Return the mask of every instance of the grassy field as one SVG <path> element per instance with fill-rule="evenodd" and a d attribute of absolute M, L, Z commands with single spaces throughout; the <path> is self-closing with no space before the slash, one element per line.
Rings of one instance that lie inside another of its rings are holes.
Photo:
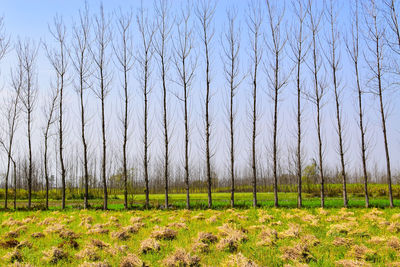
<path fill-rule="evenodd" d="M 251 208 L 251 193 L 237 193 L 238 208 L 232 209 L 227 208 L 229 195 L 224 193 L 213 194 L 216 209 L 210 210 L 205 208 L 206 194 L 191 194 L 194 210 L 184 210 L 185 196 L 178 194 L 171 195 L 170 201 L 175 209 L 167 210 L 154 209 L 143 210 L 144 195 L 136 195 L 131 210 L 122 211 L 122 196 L 117 196 L 111 199 L 110 211 L 105 211 L 94 209 L 85 210 L 73 208 L 81 202 L 68 200 L 69 208 L 63 211 L 58 209 L 59 200 L 54 202 L 51 210 L 13 211 L 11 210 L 0 212 L 0 266 L 123 266 L 298 266 L 400 266 L 400 208 L 386 209 L 379 208 L 389 205 L 386 198 L 374 199 L 370 202 L 377 208 L 365 209 L 363 198 L 353 196 L 350 201 L 351 209 L 341 209 L 342 202 L 341 198 L 327 198 L 327 209 L 319 209 L 319 198 L 305 197 L 305 209 L 296 209 L 296 195 L 292 193 L 280 193 L 281 209 L 272 208 L 273 195 L 269 193 L 259 193 L 260 208 Z M 150 195 L 153 208 L 163 204 L 163 195 Z M 92 200 L 92 206 L 101 205 L 101 200 Z M 35 201 L 40 208 L 41 201 Z M 394 203 L 400 206 L 399 200 Z M 25 205 L 25 200 L 19 203 Z"/>
<path fill-rule="evenodd" d="M 230 207 L 230 193 L 213 193 L 213 208 L 221 210 Z M 279 202 L 281 207 L 290 208 L 297 208 L 297 193 L 279 193 Z M 235 193 L 235 202 L 236 208 L 244 209 L 252 207 L 252 193 Z M 190 194 L 191 206 L 194 209 L 207 209 L 207 194 L 197 193 Z M 172 208 L 177 209 L 181 209 L 186 207 L 186 194 L 169 194 L 169 202 Z M 274 194 L 267 192 L 257 193 L 258 202 L 259 206 L 264 208 L 273 207 L 274 203 Z M 129 196 L 129 201 L 130 209 L 143 209 L 145 201 L 145 195 L 137 195 Z M 120 210 L 124 208 L 122 195 L 111 195 L 109 198 L 109 208 L 112 210 Z M 320 198 L 307 194 L 303 194 L 303 203 L 306 208 L 316 208 L 320 206 Z M 372 207 L 383 208 L 389 206 L 389 201 L 386 196 L 370 198 L 370 204 Z M 349 195 L 349 207 L 356 208 L 361 208 L 365 206 L 364 197 L 356 195 Z M 153 208 L 161 208 L 164 204 L 164 194 L 150 194 L 150 203 Z M 343 206 L 343 200 L 339 197 L 326 197 L 326 208 L 339 208 Z M 73 199 L 66 199 L 67 207 L 72 208 L 82 208 L 83 204 L 83 200 Z M 92 208 L 101 208 L 103 199 L 91 199 L 89 202 Z M 43 199 L 33 199 L 33 207 L 38 209 L 43 208 L 45 203 Z M 59 209 L 61 206 L 61 200 L 50 200 L 49 204 L 51 209 Z M 17 200 L 17 208 L 23 208 L 27 206 L 27 199 Z M 395 205 L 400 206 L 400 198 L 394 200 Z M 13 207 L 13 203 L 10 199 L 8 207 Z M 0 201 L 0 207 L 3 205 Z"/>

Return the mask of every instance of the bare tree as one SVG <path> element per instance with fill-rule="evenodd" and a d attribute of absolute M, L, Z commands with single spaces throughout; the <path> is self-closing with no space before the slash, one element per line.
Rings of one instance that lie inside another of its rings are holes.
<path fill-rule="evenodd" d="M 239 76 L 239 62 L 240 40 L 240 33 L 236 25 L 237 11 L 227 11 L 228 29 L 223 35 L 224 41 L 222 45 L 224 53 L 223 52 L 224 71 L 229 90 L 229 105 L 228 110 L 230 138 L 229 148 L 230 158 L 230 167 L 231 189 L 231 207 L 234 207 L 235 176 L 235 128 L 236 109 L 234 106 L 234 99 L 241 81 L 242 80 L 238 80 Z"/>
<path fill-rule="evenodd" d="M 4 24 L 4 18 L 2 17 L 0 17 L 0 60 L 2 60 L 9 50 L 10 44 L 10 37 L 6 34 Z"/>
<path fill-rule="evenodd" d="M 288 76 L 282 73 L 282 63 L 283 55 L 287 39 L 287 37 L 281 34 L 282 22 L 285 10 L 284 6 L 280 11 L 276 5 L 272 5 L 270 0 L 266 0 L 267 6 L 268 22 L 271 36 L 267 39 L 271 41 L 267 42 L 267 46 L 272 55 L 272 58 L 269 63 L 268 76 L 270 90 L 270 96 L 274 103 L 273 118 L 273 167 L 274 189 L 274 203 L 275 207 L 278 207 L 278 140 L 278 110 L 279 96 L 283 88 L 287 85 Z"/>
<path fill-rule="evenodd" d="M 367 47 L 372 58 L 366 58 L 366 60 L 372 76 L 370 80 L 373 94 L 379 98 L 380 113 L 382 130 L 384 142 L 386 160 L 387 176 L 388 189 L 389 193 L 390 207 L 393 207 L 392 182 L 390 160 L 389 149 L 388 144 L 386 123 L 387 117 L 386 109 L 383 97 L 386 90 L 386 88 L 382 85 L 385 72 L 383 60 L 384 54 L 384 47 L 385 29 L 382 25 L 382 23 L 378 8 L 376 4 L 375 0 L 369 0 L 367 5 L 364 6 L 365 12 L 367 31 Z"/>
<path fill-rule="evenodd" d="M 148 21 L 148 15 L 142 6 L 137 17 L 137 22 L 140 35 L 141 50 L 136 59 L 139 65 L 140 70 L 138 71 L 140 84 L 144 99 L 144 116 L 143 120 L 144 126 L 144 135 L 143 144 L 144 148 L 143 163 L 144 170 L 145 188 L 145 207 L 149 209 L 149 173 L 148 171 L 149 167 L 148 150 L 149 146 L 148 133 L 148 98 L 151 91 L 151 87 L 149 83 L 149 79 L 151 72 L 150 66 L 153 53 L 152 44 L 153 46 L 153 38 L 156 30 L 153 24 Z"/>
<path fill-rule="evenodd" d="M 46 44 L 44 45 L 47 52 L 47 56 L 55 72 L 57 77 L 57 81 L 56 85 L 59 86 L 58 109 L 59 114 L 58 117 L 58 130 L 59 152 L 60 163 L 61 171 L 62 193 L 62 209 L 66 208 L 65 207 L 66 197 L 66 172 L 64 160 L 63 150 L 64 126 L 63 119 L 64 111 L 63 107 L 64 101 L 64 91 L 66 84 L 66 73 L 68 66 L 68 50 L 66 46 L 66 27 L 63 21 L 63 18 L 59 16 L 55 16 L 53 22 L 53 29 L 49 24 L 49 31 L 56 43 L 58 47 L 54 49 L 49 48 Z"/>
<path fill-rule="evenodd" d="M 212 23 L 214 17 L 215 11 L 215 5 L 209 0 L 202 0 L 198 2 L 197 10 L 197 16 L 200 23 L 201 29 L 201 39 L 204 45 L 205 67 L 206 92 L 205 103 L 205 122 L 206 162 L 207 191 L 208 193 L 208 207 L 211 208 L 212 206 L 212 191 L 211 162 L 210 139 L 210 135 L 211 125 L 210 118 L 209 109 L 212 93 L 210 90 L 211 77 L 210 76 L 210 47 L 212 39 L 214 35 L 214 31 Z"/>
<path fill-rule="evenodd" d="M 348 205 L 347 190 L 347 179 L 345 161 L 345 153 L 344 134 L 342 112 L 342 108 L 341 104 L 343 96 L 343 88 L 340 83 L 339 72 L 341 68 L 340 61 L 340 51 L 338 51 L 338 47 L 340 44 L 340 35 L 337 29 L 338 23 L 337 19 L 338 13 L 334 6 L 338 4 L 336 3 L 334 4 L 332 0 L 330 0 L 329 7 L 327 15 L 330 26 L 330 35 L 327 41 L 330 49 L 327 59 L 332 75 L 332 84 L 335 98 L 336 110 L 336 116 L 337 128 L 336 130 L 338 135 L 339 147 L 338 151 L 340 158 L 341 170 L 342 186 L 343 200 L 343 204 L 346 209 Z"/>
<path fill-rule="evenodd" d="M 193 46 L 192 25 L 190 25 L 190 9 L 188 6 L 186 9 L 182 9 L 178 24 L 177 25 L 177 37 L 175 40 L 174 45 L 175 55 L 173 59 L 175 64 L 178 76 L 177 83 L 183 88 L 183 94 L 176 97 L 184 103 L 184 114 L 185 136 L 185 157 L 184 168 L 185 172 L 184 176 L 186 193 L 186 208 L 190 209 L 189 174 L 190 176 L 189 167 L 189 140 L 190 134 L 188 109 L 190 92 L 195 70 L 196 64 L 192 57 Z"/>
<path fill-rule="evenodd" d="M 123 89 L 123 97 L 124 107 L 122 123 L 123 125 L 123 167 L 124 189 L 124 206 L 126 210 L 128 207 L 128 177 L 127 154 L 128 131 L 129 127 L 129 103 L 130 97 L 129 78 L 129 74 L 133 67 L 134 60 L 133 49 L 133 40 L 131 28 L 133 15 L 132 11 L 127 11 L 129 12 L 124 14 L 121 10 L 120 13 L 117 24 L 118 31 L 119 37 L 119 42 L 118 47 L 114 44 L 114 49 L 119 67 L 123 74 L 123 81 L 122 85 Z"/>
<path fill-rule="evenodd" d="M 5 108 L 6 126 L 5 124 L 6 140 L 1 139 L 0 141 L 2 145 L 7 153 L 7 167 L 5 179 L 5 202 L 4 206 L 7 210 L 8 200 L 8 183 L 10 171 L 10 164 L 12 164 L 13 158 L 13 144 L 16 130 L 17 130 L 20 114 L 21 109 L 20 104 L 20 99 L 21 89 L 23 85 L 24 74 L 21 61 L 19 61 L 18 66 L 15 70 L 11 70 L 11 84 L 12 90 L 10 94 L 9 99 L 6 103 Z"/>
<path fill-rule="evenodd" d="M 155 51 L 159 57 L 159 64 L 162 84 L 163 118 L 162 123 L 163 127 L 164 143 L 164 172 L 165 194 L 165 206 L 167 209 L 169 205 L 168 202 L 169 164 L 169 142 L 168 121 L 167 117 L 168 113 L 167 108 L 167 70 L 168 72 L 170 58 L 168 54 L 168 43 L 170 38 L 170 34 L 172 27 L 169 18 L 169 14 L 168 1 L 164 0 L 159 0 L 155 7 L 157 18 L 158 29 L 157 30 L 158 34 L 154 41 Z"/>
<path fill-rule="evenodd" d="M 103 5 L 101 3 L 99 13 L 96 17 L 95 15 L 94 32 L 94 46 L 90 48 L 93 56 L 93 60 L 97 69 L 95 76 L 98 81 L 98 87 L 92 89 L 94 93 L 101 103 L 101 117 L 102 139 L 102 170 L 101 174 L 103 186 L 103 191 L 104 197 L 103 208 L 104 210 L 108 209 L 107 174 L 106 164 L 107 160 L 106 154 L 107 150 L 106 134 L 105 115 L 105 101 L 111 90 L 110 86 L 111 80 L 111 74 L 107 69 L 110 59 L 110 54 L 108 54 L 108 47 L 110 44 L 112 37 L 111 28 L 111 20 L 104 13 Z"/>
<path fill-rule="evenodd" d="M 45 206 L 47 210 L 49 207 L 49 185 L 48 162 L 48 144 L 49 138 L 52 134 L 50 133 L 50 129 L 53 124 L 58 120 L 54 113 L 56 112 L 57 102 L 59 95 L 60 88 L 59 84 L 59 80 L 57 80 L 56 85 L 51 85 L 52 89 L 53 88 L 51 97 L 50 97 L 48 106 L 44 108 L 44 115 L 46 119 L 46 124 L 43 130 L 44 144 L 44 167 L 46 195 L 45 196 L 46 199 Z"/>
<path fill-rule="evenodd" d="M 366 128 L 364 119 L 363 96 L 364 92 L 361 87 L 360 77 L 359 70 L 359 1 L 355 0 L 354 3 L 352 14 L 350 41 L 346 43 L 346 47 L 354 67 L 356 84 L 358 97 L 358 105 L 359 125 L 361 141 L 361 155 L 363 175 L 364 184 L 365 204 L 366 208 L 370 207 L 369 206 L 368 183 L 368 178 L 367 167 L 366 163 L 367 159 L 366 150 L 367 152 L 366 133 Z"/>
<path fill-rule="evenodd" d="M 323 98 L 326 92 L 324 83 L 321 80 L 320 74 L 320 70 L 322 65 L 319 51 L 318 42 L 318 35 L 320 28 L 320 23 L 323 16 L 323 11 L 314 10 L 314 5 L 312 1 L 313 0 L 309 0 L 308 6 L 309 24 L 309 28 L 311 32 L 312 39 L 311 44 L 312 59 L 312 63 L 310 68 L 313 76 L 314 92 L 309 94 L 308 93 L 308 97 L 313 104 L 315 105 L 316 109 L 316 122 L 317 126 L 318 146 L 318 165 L 321 187 L 321 207 L 325 207 L 325 195 L 324 186 L 325 180 L 324 181 L 323 149 L 322 133 L 321 124 L 321 112 L 323 105 Z"/>
<path fill-rule="evenodd" d="M 307 7 L 303 0 L 298 0 L 292 4 L 295 6 L 295 15 L 296 19 L 295 23 L 297 27 L 295 27 L 294 37 L 293 42 L 291 45 L 292 50 L 296 67 L 296 78 L 297 100 L 297 133 L 296 138 L 297 138 L 296 161 L 296 172 L 298 187 L 297 207 L 300 208 L 302 207 L 302 169 L 303 165 L 302 152 L 302 138 L 303 134 L 302 129 L 302 107 L 301 102 L 303 89 L 302 88 L 302 77 L 301 73 L 303 64 L 308 51 L 308 47 L 304 47 L 305 45 L 306 36 L 304 33 L 304 25 L 307 14 Z"/>
<path fill-rule="evenodd" d="M 89 79 L 91 75 L 91 65 L 92 61 L 89 53 L 90 51 L 90 23 L 88 6 L 85 2 L 85 10 L 79 12 L 79 23 L 73 26 L 73 37 L 71 57 L 72 65 L 78 77 L 78 82 L 75 83 L 74 88 L 79 96 L 80 104 L 80 116 L 81 138 L 83 149 L 83 160 L 84 182 L 85 191 L 84 198 L 84 207 L 86 210 L 89 206 L 88 200 L 89 196 L 89 182 L 88 159 L 88 142 L 86 138 L 86 126 L 87 122 L 85 110 L 85 90 L 91 87 Z"/>
<path fill-rule="evenodd" d="M 259 65 L 261 61 L 262 57 L 262 46 L 259 45 L 259 40 L 262 35 L 261 28 L 263 19 L 263 15 L 261 7 L 259 1 L 253 1 L 249 7 L 249 11 L 247 23 L 251 48 L 250 53 L 251 63 L 250 72 L 252 88 L 251 94 L 252 96 L 252 104 L 251 117 L 252 125 L 251 148 L 251 160 L 252 178 L 253 200 L 253 207 L 257 207 L 257 153 L 256 148 L 257 126 L 258 115 L 257 110 L 257 97 L 258 79 L 257 81 Z"/>
<path fill-rule="evenodd" d="M 16 46 L 16 50 L 18 59 L 22 66 L 24 75 L 23 85 L 21 89 L 21 101 L 23 105 L 23 110 L 26 115 L 27 130 L 28 146 L 28 172 L 27 176 L 28 184 L 28 208 L 31 209 L 32 185 L 33 169 L 32 146 L 32 123 L 33 119 L 32 117 L 36 101 L 37 96 L 36 73 L 36 59 L 39 46 L 35 44 L 35 42 L 28 39 L 24 41 L 19 40 Z"/>

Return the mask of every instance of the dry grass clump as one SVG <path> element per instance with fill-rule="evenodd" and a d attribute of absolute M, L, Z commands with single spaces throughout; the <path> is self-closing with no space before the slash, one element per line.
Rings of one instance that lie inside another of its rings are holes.
<path fill-rule="evenodd" d="M 86 262 L 85 260 L 85 262 L 79 265 L 79 267 L 111 267 L 111 266 L 107 261 L 99 262 Z"/>
<path fill-rule="evenodd" d="M 7 253 L 3 258 L 6 262 L 14 263 L 15 262 L 21 262 L 23 261 L 23 257 L 19 250 L 14 249 L 13 251 Z"/>
<path fill-rule="evenodd" d="M 15 225 L 20 226 L 24 224 L 20 221 L 13 219 L 15 218 L 10 217 L 10 218 L 6 220 L 2 223 L 2 227 L 6 227 L 15 226 Z"/>
<path fill-rule="evenodd" d="M 20 236 L 18 235 L 20 235 L 18 231 L 10 231 L 4 234 L 4 238 L 16 238 Z"/>
<path fill-rule="evenodd" d="M 214 223 L 217 221 L 218 217 L 216 215 L 212 215 L 214 216 L 210 216 L 207 220 L 206 218 L 206 222 L 209 224 Z"/>
<path fill-rule="evenodd" d="M 106 248 L 110 246 L 110 244 L 109 244 L 97 239 L 92 239 L 91 241 L 91 245 L 97 248 L 102 249 Z"/>
<path fill-rule="evenodd" d="M 256 267 L 260 266 L 258 265 L 254 262 L 246 257 L 241 253 L 236 253 L 238 254 L 230 255 L 229 257 L 225 264 L 225 266 L 246 267 Z"/>
<path fill-rule="evenodd" d="M 40 232 L 34 232 L 36 233 L 32 233 L 31 236 L 31 237 L 36 239 L 37 238 L 42 238 L 46 236 L 42 233 Z"/>
<path fill-rule="evenodd" d="M 378 245 L 383 243 L 387 240 L 383 237 L 379 236 L 373 236 L 373 238 L 372 236 L 368 242 L 369 243 L 374 245 Z"/>
<path fill-rule="evenodd" d="M 279 238 L 298 238 L 301 232 L 301 228 L 300 225 L 291 223 L 288 225 L 288 229 L 284 231 L 279 233 Z"/>
<path fill-rule="evenodd" d="M 33 267 L 33 266 L 27 263 L 25 264 L 26 263 L 15 262 L 12 264 L 7 266 L 12 267 Z"/>
<path fill-rule="evenodd" d="M 197 241 L 202 243 L 209 244 L 214 243 L 218 241 L 218 237 L 215 235 L 209 232 L 199 232 L 198 234 Z"/>
<path fill-rule="evenodd" d="M 314 257 L 309 250 L 308 246 L 305 244 L 301 243 L 297 243 L 292 246 L 290 246 L 282 247 L 281 249 L 282 257 L 281 255 L 282 260 L 287 261 L 301 262 L 305 262 L 307 263 L 315 259 L 314 258 Z"/>
<path fill-rule="evenodd" d="M 25 241 L 21 241 L 16 247 L 18 249 L 28 248 L 32 248 L 33 246 L 33 245 L 30 241 L 24 240 Z"/>
<path fill-rule="evenodd" d="M 320 244 L 319 238 L 318 240 L 314 235 L 310 234 L 306 234 L 308 235 L 305 235 L 301 237 L 301 241 L 302 243 L 308 245 L 306 246 L 312 247 L 317 245 Z"/>
<path fill-rule="evenodd" d="M 177 232 L 167 227 L 161 227 L 156 225 L 153 230 L 150 236 L 158 240 L 172 240 L 176 238 L 177 234 Z"/>
<path fill-rule="evenodd" d="M 188 229 L 186 223 L 180 222 L 172 222 L 174 223 L 169 223 L 167 226 L 167 227 L 181 229 Z"/>
<path fill-rule="evenodd" d="M 50 248 L 52 249 L 43 252 L 44 256 L 44 260 L 49 263 L 54 264 L 55 264 L 64 259 L 68 259 L 68 255 L 63 249 L 55 247 Z"/>
<path fill-rule="evenodd" d="M 83 215 L 85 216 L 82 216 L 81 221 L 79 225 L 79 226 L 87 228 L 87 229 L 91 227 L 91 225 L 93 222 L 93 217 L 87 215 Z"/>
<path fill-rule="evenodd" d="M 343 259 L 335 262 L 336 266 L 347 267 L 367 267 L 372 265 L 364 261 L 355 260 Z"/>
<path fill-rule="evenodd" d="M 258 239 L 261 240 L 257 242 L 257 246 L 270 246 L 275 245 L 276 241 L 278 238 L 278 234 L 276 230 L 271 228 L 266 228 L 262 230 L 258 236 Z"/>
<path fill-rule="evenodd" d="M 91 261 L 95 261 L 100 260 L 100 256 L 97 252 L 95 248 L 96 247 L 88 246 L 80 251 L 74 256 L 79 259 L 83 259 Z"/>
<path fill-rule="evenodd" d="M 327 233 L 327 235 L 338 235 L 343 234 L 347 235 L 349 233 L 354 229 L 357 229 L 359 226 L 357 222 L 344 222 L 346 223 L 337 224 L 333 224 L 329 226 L 329 230 Z"/>
<path fill-rule="evenodd" d="M 62 229 L 59 233 L 60 238 L 68 240 L 77 239 L 79 238 L 79 235 L 71 230 L 67 229 Z"/>
<path fill-rule="evenodd" d="M 209 244 L 207 243 L 200 242 L 196 242 L 192 245 L 191 249 L 193 252 L 204 253 L 208 253 L 210 250 Z"/>
<path fill-rule="evenodd" d="M 352 257 L 358 260 L 368 260 L 372 258 L 373 258 L 376 253 L 371 249 L 368 248 L 364 245 L 353 245 L 347 255 L 350 257 Z"/>
<path fill-rule="evenodd" d="M 319 221 L 317 217 L 313 215 L 309 214 L 305 214 L 305 215 L 300 217 L 301 220 L 309 225 L 313 226 L 317 226 Z"/>
<path fill-rule="evenodd" d="M 199 266 L 200 258 L 197 256 L 193 256 L 189 253 L 187 253 L 184 249 L 180 248 L 178 248 L 175 252 L 174 254 L 167 258 L 163 261 L 163 265 L 171 267 L 189 266 L 193 267 L 195 266 Z"/>
<path fill-rule="evenodd" d="M 143 219 L 143 217 L 131 217 L 130 219 L 130 223 L 133 224 L 138 223 L 142 223 Z"/>
<path fill-rule="evenodd" d="M 137 267 L 146 266 L 146 265 L 137 255 L 133 254 L 128 254 L 127 256 L 123 257 L 123 258 L 120 263 L 120 267 Z"/>
<path fill-rule="evenodd" d="M 387 230 L 393 233 L 399 233 L 400 231 L 400 223 L 398 222 L 392 222 L 387 228 Z"/>
<path fill-rule="evenodd" d="M 79 244 L 73 239 L 67 239 L 69 240 L 65 240 L 58 245 L 58 248 L 71 247 L 69 248 L 77 249 L 79 248 Z"/>
<path fill-rule="evenodd" d="M 97 224 L 93 226 L 88 232 L 90 234 L 108 234 L 110 230 L 106 228 L 105 229 L 106 225 L 104 224 Z"/>
<path fill-rule="evenodd" d="M 387 242 L 387 246 L 393 249 L 398 250 L 400 249 L 400 239 L 396 236 L 391 236 Z"/>
<path fill-rule="evenodd" d="M 335 246 L 349 246 L 353 244 L 353 239 L 349 238 L 340 237 L 336 237 L 333 241 L 332 244 Z"/>
<path fill-rule="evenodd" d="M 46 218 L 37 225 L 43 226 L 47 226 L 55 223 L 56 221 L 56 219 L 52 217 L 48 217 Z"/>
<path fill-rule="evenodd" d="M 122 228 L 123 230 L 128 232 L 129 233 L 133 234 L 137 233 L 140 229 L 141 228 L 144 226 L 144 223 L 135 223 L 135 224 L 127 226 Z"/>
<path fill-rule="evenodd" d="M 19 245 L 19 241 L 15 239 L 10 239 L 8 240 L 7 240 L 0 242 L 0 247 L 4 248 L 5 249 L 13 248 L 18 246 Z"/>
<path fill-rule="evenodd" d="M 240 243 L 247 240 L 248 239 L 246 234 L 243 230 L 239 230 L 232 226 L 228 224 L 225 224 L 219 227 L 218 228 L 220 234 L 223 238 L 221 239 L 217 245 L 218 250 L 227 250 L 231 252 L 236 251 Z"/>
<path fill-rule="evenodd" d="M 57 223 L 53 224 L 52 224 L 47 227 L 44 231 L 45 233 L 50 234 L 56 233 L 58 234 L 63 230 L 65 229 L 65 225 Z"/>
<path fill-rule="evenodd" d="M 130 237 L 129 232 L 125 230 L 122 229 L 122 230 L 112 232 L 111 235 L 112 238 L 120 240 L 128 240 Z"/>
<path fill-rule="evenodd" d="M 274 218 L 274 216 L 267 214 L 265 214 L 261 216 L 258 221 L 261 223 L 266 223 L 272 221 Z"/>
<path fill-rule="evenodd" d="M 160 245 L 158 241 L 156 239 L 152 238 L 148 238 L 148 239 L 143 240 L 140 245 L 140 249 L 141 253 L 146 253 L 144 254 L 155 251 L 159 251 L 160 249 Z"/>

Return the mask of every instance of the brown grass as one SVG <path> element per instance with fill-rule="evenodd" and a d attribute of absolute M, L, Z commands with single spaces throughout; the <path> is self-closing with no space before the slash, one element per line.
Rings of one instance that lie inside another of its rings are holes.
<path fill-rule="evenodd" d="M 5 249 L 13 248 L 18 246 L 19 245 L 19 241 L 15 239 L 10 239 L 8 240 L 7 240 L 0 242 L 0 247 L 4 248 Z"/>
<path fill-rule="evenodd" d="M 104 262 L 85 262 L 79 265 L 79 267 L 111 267 L 111 265 L 106 261 L 102 261 Z"/>
<path fill-rule="evenodd" d="M 214 243 L 218 241 L 218 237 L 215 235 L 209 232 L 199 232 L 198 234 L 197 241 L 203 243 L 209 244 Z"/>
<path fill-rule="evenodd" d="M 46 236 L 42 233 L 40 232 L 34 232 L 36 233 L 32 233 L 31 236 L 31 237 L 36 239 L 37 238 L 42 238 Z"/>
<path fill-rule="evenodd" d="M 400 250 L 400 239 L 396 236 L 391 236 L 387 242 L 387 246 L 391 248 L 396 250 Z"/>
<path fill-rule="evenodd" d="M 32 248 L 33 246 L 33 245 L 30 241 L 24 240 L 25 241 L 21 241 L 16 247 L 18 249 L 28 248 Z"/>
<path fill-rule="evenodd" d="M 105 248 L 110 247 L 110 244 L 109 244 L 97 239 L 92 239 L 91 241 L 91 245 L 100 249 L 104 249 Z"/>
<path fill-rule="evenodd" d="M 13 251 L 9 252 L 4 256 L 3 257 L 4 260 L 11 263 L 17 262 L 21 262 L 23 261 L 23 257 L 19 250 L 14 249 Z"/>
<path fill-rule="evenodd" d="M 176 238 L 177 234 L 177 232 L 167 227 L 161 227 L 156 225 L 153 230 L 150 236 L 158 240 L 172 240 Z"/>
<path fill-rule="evenodd" d="M 111 237 L 115 239 L 122 240 L 128 240 L 130 237 L 129 232 L 126 230 L 118 230 L 120 231 L 115 231 L 111 233 Z"/>
<path fill-rule="evenodd" d="M 301 226 L 297 224 L 290 223 L 288 226 L 288 229 L 284 231 L 279 233 L 278 236 L 280 238 L 298 238 L 300 234 L 301 230 Z"/>
<path fill-rule="evenodd" d="M 133 254 L 128 254 L 127 256 L 123 257 L 123 258 L 120 264 L 120 267 L 137 267 L 146 266 L 146 265 L 137 255 Z"/>
<path fill-rule="evenodd" d="M 55 247 L 50 248 L 52 249 L 43 252 L 44 256 L 44 260 L 49 263 L 54 264 L 58 263 L 61 260 L 66 259 L 68 258 L 68 254 L 62 249 Z"/>
<path fill-rule="evenodd" d="M 282 256 L 282 260 L 286 261 L 303 262 L 307 262 L 307 263 L 315 259 L 314 258 L 313 256 L 310 252 L 308 247 L 306 244 L 298 243 L 297 243 L 292 246 L 288 246 L 284 247 L 281 248 Z"/>
<path fill-rule="evenodd" d="M 140 245 L 140 249 L 141 253 L 147 253 L 157 251 L 161 250 L 160 249 L 160 245 L 158 241 L 156 239 L 152 238 L 148 238 L 148 239 L 143 240 Z"/>
<path fill-rule="evenodd" d="M 210 250 L 209 244 L 207 243 L 200 242 L 196 242 L 192 245 L 191 249 L 193 252 L 202 253 L 208 253 Z"/>
<path fill-rule="evenodd" d="M 236 253 L 238 254 L 230 255 L 224 266 L 246 267 L 257 267 L 260 265 L 258 265 L 254 262 L 251 260 L 247 258 L 241 253 Z"/>
<path fill-rule="evenodd" d="M 336 237 L 333 241 L 332 244 L 335 246 L 349 246 L 353 244 L 353 239 L 349 238 L 340 237 Z"/>
<path fill-rule="evenodd" d="M 187 253 L 184 249 L 180 248 L 178 248 L 175 252 L 174 254 L 169 257 L 168 257 L 163 261 L 163 265 L 171 267 L 189 266 L 193 267 L 195 266 L 199 266 L 200 258 L 197 256 L 193 256 L 189 253 Z"/>
<path fill-rule="evenodd" d="M 342 260 L 337 261 L 335 265 L 337 266 L 346 267 L 367 267 L 372 265 L 364 261 L 354 260 L 344 259 Z"/>
<path fill-rule="evenodd" d="M 362 245 L 356 245 L 352 246 L 350 250 L 347 255 L 348 255 L 348 257 L 354 258 L 357 260 L 367 260 L 374 256 L 375 253 L 376 252 L 371 249 L 367 248 L 366 246 L 361 244 Z"/>
<path fill-rule="evenodd" d="M 74 256 L 79 259 L 83 259 L 91 261 L 96 261 L 100 260 L 100 256 L 97 252 L 95 247 L 89 246 L 80 251 Z"/>

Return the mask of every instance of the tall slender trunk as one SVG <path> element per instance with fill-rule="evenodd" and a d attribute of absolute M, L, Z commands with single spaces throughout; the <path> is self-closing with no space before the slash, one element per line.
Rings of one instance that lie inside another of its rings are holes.
<path fill-rule="evenodd" d="M 66 173 L 63 156 L 63 99 L 64 81 L 64 77 L 65 76 L 61 75 L 60 96 L 59 102 L 59 106 L 60 110 L 59 111 L 59 149 L 60 165 L 61 169 L 62 187 L 62 209 L 65 209 L 66 197 Z"/>
<path fill-rule="evenodd" d="M 102 162 L 102 171 L 103 191 L 104 196 L 103 203 L 103 209 L 106 210 L 108 209 L 108 194 L 107 187 L 106 166 L 106 138 L 105 117 L 105 100 L 104 89 L 101 89 L 101 117 L 102 123 L 101 121 L 102 127 L 102 149 L 103 153 Z M 103 72 L 101 69 L 101 88 L 104 88 L 104 83 Z"/>
<path fill-rule="evenodd" d="M 14 173 L 13 172 L 14 178 L 14 210 L 18 209 L 17 208 L 17 176 L 16 163 L 17 162 L 13 161 Z"/>
<path fill-rule="evenodd" d="M 302 134 L 301 127 L 301 86 L 300 82 L 301 64 L 302 59 L 301 48 L 301 44 L 300 42 L 299 53 L 297 63 L 297 75 L 296 79 L 297 91 L 297 149 L 296 153 L 297 159 L 296 165 L 297 169 L 298 189 L 297 203 L 297 207 L 300 208 L 302 207 L 302 171 L 301 148 L 301 138 Z M 301 37 L 302 39 L 301 34 L 302 29 L 300 29 L 300 39 Z"/>
<path fill-rule="evenodd" d="M 124 186 L 124 208 L 127 209 L 128 207 L 128 179 L 127 160 L 127 153 L 128 125 L 128 109 L 129 111 L 128 104 L 128 90 L 127 71 L 127 67 L 128 66 L 124 65 L 124 95 L 125 99 L 124 112 L 124 123 L 123 144 L 123 164 Z M 125 60 L 126 58 L 126 50 L 125 52 Z"/>
<path fill-rule="evenodd" d="M 148 99 L 147 90 L 144 94 L 144 168 L 145 188 L 146 186 L 145 192 L 146 196 L 145 207 L 149 209 L 149 186 L 148 165 L 148 128 Z M 145 88 L 147 88 L 147 80 L 145 83 Z M 147 69 L 146 72 L 147 74 Z"/>

